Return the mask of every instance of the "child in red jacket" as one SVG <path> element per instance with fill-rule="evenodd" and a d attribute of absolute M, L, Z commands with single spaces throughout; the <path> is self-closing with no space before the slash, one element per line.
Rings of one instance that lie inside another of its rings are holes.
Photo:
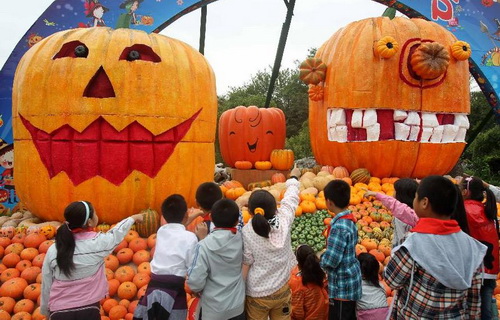
<path fill-rule="evenodd" d="M 496 280 L 499 269 L 499 243 L 497 213 L 495 197 L 491 190 L 485 187 L 481 179 L 473 177 L 463 179 L 460 185 L 464 199 L 465 210 L 470 231 L 470 236 L 487 246 L 488 248 L 484 261 L 485 270 L 483 274 L 483 284 L 481 288 L 481 319 L 491 319 L 492 315 L 492 305 L 491 301 L 496 284 Z M 486 194 L 486 203 L 482 203 Z"/>

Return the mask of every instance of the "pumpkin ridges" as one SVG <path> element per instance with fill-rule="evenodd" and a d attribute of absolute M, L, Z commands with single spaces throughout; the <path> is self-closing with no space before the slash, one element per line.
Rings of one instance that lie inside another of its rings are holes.
<path fill-rule="evenodd" d="M 147 209 L 139 212 L 143 214 L 143 221 L 136 224 L 136 229 L 139 235 L 144 238 L 148 238 L 152 234 L 156 233 L 160 226 L 160 222 L 161 218 L 158 212 L 152 209 Z"/>
<path fill-rule="evenodd" d="M 276 149 L 271 152 L 270 160 L 274 168 L 278 170 L 288 170 L 292 168 L 294 164 L 294 154 L 292 150 L 286 149 Z"/>

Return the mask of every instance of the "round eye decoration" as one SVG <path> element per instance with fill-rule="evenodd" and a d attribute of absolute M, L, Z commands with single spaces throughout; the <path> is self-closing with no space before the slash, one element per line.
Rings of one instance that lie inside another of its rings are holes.
<path fill-rule="evenodd" d="M 451 47 L 451 53 L 453 57 L 457 60 L 467 60 L 471 55 L 471 49 L 470 44 L 464 41 L 456 41 Z"/>
<path fill-rule="evenodd" d="M 77 46 L 76 46 L 74 50 L 74 53 L 76 57 L 86 58 L 88 55 L 88 49 L 85 45 L 81 44 Z"/>
<path fill-rule="evenodd" d="M 127 57 L 127 61 L 132 61 L 139 60 L 141 57 L 140 53 L 136 50 L 132 50 L 128 53 Z"/>
<path fill-rule="evenodd" d="M 299 77 L 304 83 L 308 84 L 316 85 L 321 82 L 324 81 L 327 67 L 325 63 L 323 63 L 321 59 L 317 58 L 309 58 L 302 62 L 299 68 L 300 72 Z"/>
<path fill-rule="evenodd" d="M 392 57 L 398 52 L 399 46 L 398 42 L 392 37 L 390 36 L 385 36 L 379 40 L 375 43 L 374 52 L 377 57 L 382 57 L 380 58 L 388 59 Z"/>

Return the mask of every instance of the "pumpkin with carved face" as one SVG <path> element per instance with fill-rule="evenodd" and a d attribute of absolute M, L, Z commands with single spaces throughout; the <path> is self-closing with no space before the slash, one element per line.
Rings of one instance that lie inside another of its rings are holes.
<path fill-rule="evenodd" d="M 272 150 L 277 149 L 283 149 L 285 141 L 286 133 L 285 117 L 283 111 L 277 108 L 259 108 L 255 106 L 243 107 L 245 106 L 239 106 L 235 108 L 225 111 L 221 116 L 219 120 L 218 135 L 221 154 L 223 159 L 229 166 L 234 167 L 236 161 L 250 161 L 253 165 L 257 161 L 269 161 Z"/>
<path fill-rule="evenodd" d="M 87 200 L 92 202 L 101 221 L 114 223 L 145 208 L 153 208 L 159 211 L 162 201 L 169 195 L 175 193 L 183 194 L 193 205 L 196 185 L 213 179 L 215 130 L 217 101 L 214 74 L 204 57 L 185 43 L 164 36 L 128 29 L 90 28 L 63 31 L 52 35 L 27 52 L 18 65 L 13 86 L 13 129 L 15 148 L 16 191 L 28 209 L 39 217 L 50 220 L 62 220 L 65 206 L 76 200 Z"/>
<path fill-rule="evenodd" d="M 470 109 L 468 59 L 471 50 L 467 43 L 458 42 L 453 34 L 437 24 L 420 19 L 394 18 L 381 17 L 366 19 L 352 23 L 335 33 L 318 51 L 315 58 L 320 59 L 327 65 L 326 76 L 320 86 L 324 88 L 323 99 L 309 101 L 309 120 L 311 143 L 316 160 L 321 164 L 346 167 L 350 171 L 359 168 L 367 168 L 375 176 L 423 177 L 432 174 L 445 174 L 454 167 L 465 146 L 465 134 L 469 126 L 467 115 Z"/>

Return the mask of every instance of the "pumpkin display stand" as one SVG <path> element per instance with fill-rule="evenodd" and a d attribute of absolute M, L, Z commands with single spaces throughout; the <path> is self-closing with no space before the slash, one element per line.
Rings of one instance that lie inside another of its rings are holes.
<path fill-rule="evenodd" d="M 250 183 L 257 182 L 267 180 L 271 180 L 272 175 L 276 173 L 283 173 L 287 178 L 290 172 L 289 170 L 258 170 L 256 169 L 244 170 L 233 168 L 228 168 L 228 170 L 231 175 L 232 179 L 241 182 L 245 189 Z"/>

